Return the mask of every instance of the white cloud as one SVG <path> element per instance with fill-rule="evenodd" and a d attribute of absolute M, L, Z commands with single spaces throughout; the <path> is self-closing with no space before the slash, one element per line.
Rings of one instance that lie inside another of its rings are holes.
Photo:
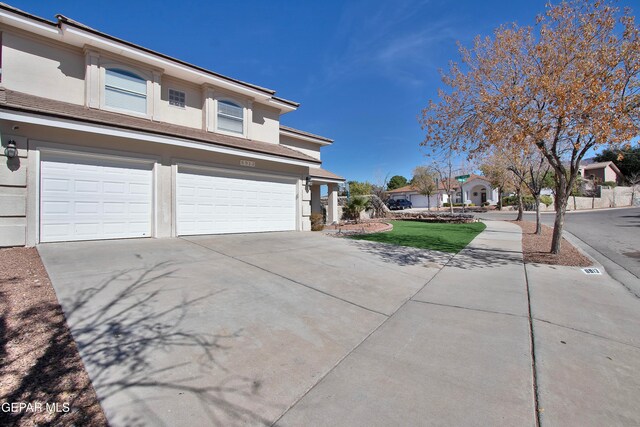
<path fill-rule="evenodd" d="M 321 76 L 313 77 L 316 85 L 320 82 L 327 84 L 362 73 L 375 73 L 410 86 L 421 85 L 424 68 L 434 67 L 433 48 L 441 43 L 455 41 L 457 30 L 455 24 L 445 19 L 431 20 L 424 18 L 429 16 L 426 7 L 429 1 L 405 0 L 391 3 L 387 1 L 351 3 L 345 8 L 339 20 L 339 27 L 326 54 Z"/>

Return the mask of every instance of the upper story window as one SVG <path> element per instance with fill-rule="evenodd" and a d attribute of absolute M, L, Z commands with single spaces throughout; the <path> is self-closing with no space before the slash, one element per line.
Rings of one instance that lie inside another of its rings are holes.
<path fill-rule="evenodd" d="M 186 96 L 185 92 L 180 91 L 173 89 L 169 89 L 168 93 L 169 95 L 169 105 L 178 107 L 183 108 L 185 108 L 186 102 Z"/>
<path fill-rule="evenodd" d="M 106 106 L 119 109 L 132 111 L 143 114 L 147 114 L 147 80 L 137 75 L 132 72 L 117 68 L 110 68 L 105 70 L 105 96 L 104 101 Z"/>
<path fill-rule="evenodd" d="M 217 124 L 217 128 L 221 130 L 241 134 L 243 133 L 243 127 L 244 116 L 242 107 L 230 101 L 224 100 L 218 101 Z"/>

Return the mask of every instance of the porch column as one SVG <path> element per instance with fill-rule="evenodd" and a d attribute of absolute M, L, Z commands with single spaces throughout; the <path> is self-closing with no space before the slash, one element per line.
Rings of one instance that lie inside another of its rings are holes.
<path fill-rule="evenodd" d="M 327 224 L 331 224 L 335 223 L 339 220 L 338 215 L 338 184 L 328 184 L 328 195 L 327 218 Z"/>
<path fill-rule="evenodd" d="M 311 184 L 311 213 L 322 213 L 321 198 L 321 186 L 318 184 Z"/>

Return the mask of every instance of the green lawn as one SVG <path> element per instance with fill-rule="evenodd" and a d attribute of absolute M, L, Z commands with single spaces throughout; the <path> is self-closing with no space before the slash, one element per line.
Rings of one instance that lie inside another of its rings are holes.
<path fill-rule="evenodd" d="M 393 225 L 393 230 L 388 232 L 351 236 L 352 239 L 364 240 L 397 245 L 413 247 L 423 249 L 429 249 L 453 253 L 457 253 L 467 245 L 478 234 L 486 228 L 485 224 L 479 222 L 466 224 L 430 223 L 414 221 L 390 221 Z"/>

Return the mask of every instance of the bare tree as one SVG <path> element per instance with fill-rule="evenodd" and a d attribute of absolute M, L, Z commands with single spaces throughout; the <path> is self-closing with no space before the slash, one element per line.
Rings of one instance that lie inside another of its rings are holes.
<path fill-rule="evenodd" d="M 551 167 L 543 156 L 537 151 L 530 153 L 523 153 L 523 157 L 512 163 L 508 168 L 524 186 L 528 189 L 534 200 L 536 212 L 536 234 L 540 236 L 541 232 L 540 210 L 541 196 L 542 190 L 545 186 L 546 179 L 548 178 Z"/>
<path fill-rule="evenodd" d="M 425 196 L 427 199 L 428 210 L 430 211 L 430 201 L 431 195 L 437 192 L 437 188 L 438 174 L 433 168 L 425 166 L 419 166 L 414 169 L 413 174 L 412 185 L 419 194 Z"/>
<path fill-rule="evenodd" d="M 551 250 L 555 254 L 559 253 L 567 203 L 578 174 L 580 162 L 588 151 L 604 144 L 624 144 L 640 133 L 640 34 L 630 10 L 621 11 L 606 0 L 573 0 L 547 6 L 546 14 L 539 16 L 535 27 L 503 26 L 496 30 L 493 37 L 477 37 L 472 49 L 460 48 L 463 66 L 453 63 L 442 81 L 450 88 L 449 92 L 440 91 L 438 102 L 432 102 L 423 110 L 422 125 L 427 134 L 423 144 L 432 147 L 452 146 L 473 156 L 492 147 L 508 145 L 538 149 L 554 171 L 554 191 L 556 214 Z"/>

